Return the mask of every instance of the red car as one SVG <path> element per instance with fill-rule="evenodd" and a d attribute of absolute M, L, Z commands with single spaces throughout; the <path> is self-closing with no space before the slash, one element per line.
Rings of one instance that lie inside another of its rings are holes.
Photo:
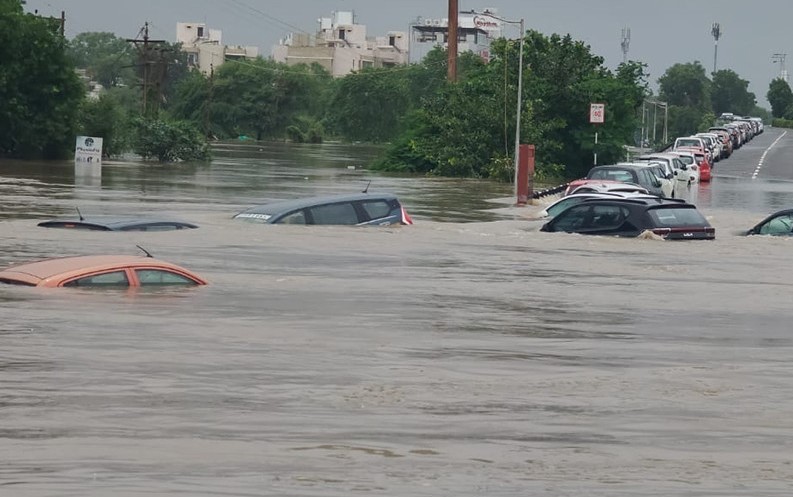
<path fill-rule="evenodd" d="M 56 258 L 16 265 L 0 271 L 0 283 L 45 287 L 130 287 L 176 285 L 207 285 L 203 278 L 177 265 L 150 257 L 117 255 L 99 255 Z"/>
<path fill-rule="evenodd" d="M 693 152 L 699 168 L 699 178 L 700 182 L 710 182 L 712 175 L 712 164 L 708 161 L 707 156 L 701 148 L 695 147 L 681 147 L 676 150 Z"/>

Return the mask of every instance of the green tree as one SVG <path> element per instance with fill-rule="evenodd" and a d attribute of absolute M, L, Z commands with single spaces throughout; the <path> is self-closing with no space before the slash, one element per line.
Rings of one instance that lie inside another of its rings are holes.
<path fill-rule="evenodd" d="M 712 108 L 711 97 L 711 82 L 707 77 L 705 69 L 699 62 L 682 64 L 678 63 L 669 68 L 659 79 L 660 91 L 660 98 L 672 106 L 695 108 L 703 112 Z"/>
<path fill-rule="evenodd" d="M 324 98 L 323 86 L 331 78 L 319 65 L 288 66 L 268 60 L 258 59 L 252 61 L 227 61 L 208 79 L 200 79 L 196 74 L 186 78 L 180 88 L 173 107 L 175 116 L 187 118 L 197 124 L 200 115 L 202 120 L 209 113 L 213 134 L 222 137 L 252 136 L 258 140 L 274 137 L 283 137 L 286 129 L 296 117 L 325 106 L 316 103 Z"/>
<path fill-rule="evenodd" d="M 604 161 L 621 157 L 623 144 L 631 142 L 636 125 L 636 112 L 646 91 L 643 66 L 636 64 L 623 65 L 615 75 L 603 67 L 603 59 L 592 54 L 589 47 L 566 36 L 553 35 L 549 37 L 530 30 L 525 37 L 524 75 L 521 114 L 521 142 L 537 145 L 538 172 L 557 171 L 560 166 L 567 176 L 579 175 L 592 165 L 594 129 L 587 119 L 590 102 L 605 102 L 607 106 L 607 123 L 598 129 L 603 137 L 598 152 L 604 154 Z M 519 43 L 502 39 L 494 42 L 491 48 L 492 60 L 487 64 L 473 64 L 471 70 L 456 84 L 445 84 L 441 90 L 423 98 L 418 108 L 407 117 L 408 125 L 376 167 L 385 169 L 445 175 L 510 178 L 516 121 L 517 84 L 519 68 Z"/>
<path fill-rule="evenodd" d="M 793 106 L 793 92 L 787 82 L 781 78 L 777 78 L 771 81 L 767 94 L 767 98 L 771 106 L 771 110 L 773 117 L 780 118 L 791 118 L 792 116 L 788 117 Z"/>
<path fill-rule="evenodd" d="M 694 63 L 676 64 L 669 68 L 659 80 L 660 89 L 659 94 L 661 99 L 668 103 L 669 120 L 668 131 L 670 136 L 684 136 L 697 132 L 706 114 L 712 112 L 711 89 L 711 82 L 707 77 L 705 68 L 696 60 Z"/>
<path fill-rule="evenodd" d="M 741 79 L 733 70 L 725 69 L 713 73 L 712 78 L 712 92 L 711 97 L 713 113 L 717 116 L 725 112 L 731 112 L 737 115 L 747 115 L 751 114 L 756 104 L 756 97 L 752 92 L 748 91 L 749 81 Z"/>
<path fill-rule="evenodd" d="M 399 131 L 400 121 L 410 107 L 410 98 L 404 73 L 390 68 L 368 69 L 345 76 L 339 81 L 328 110 L 327 123 L 330 133 L 355 141 L 368 141 L 373 142 L 388 141 Z"/>
<path fill-rule="evenodd" d="M 103 154 L 107 156 L 116 155 L 129 149 L 130 134 L 129 115 L 125 110 L 123 105 L 115 94 L 111 92 L 105 92 L 96 99 L 86 99 L 81 106 L 78 122 L 78 130 L 81 135 L 103 137 Z"/>
<path fill-rule="evenodd" d="M 136 50 L 126 41 L 109 32 L 84 32 L 75 36 L 68 44 L 68 53 L 77 68 L 86 69 L 88 75 L 106 88 L 121 85 L 133 85 L 135 81 L 135 74 L 134 69 L 137 57 Z"/>
<path fill-rule="evenodd" d="M 21 1 L 17 0 L 0 0 L 0 106 L 0 153 L 23 157 L 55 157 L 62 156 L 73 147 L 77 111 L 84 96 L 84 89 L 65 53 L 65 42 L 56 31 L 49 20 L 23 13 Z"/>
<path fill-rule="evenodd" d="M 161 162 L 167 162 L 201 160 L 209 158 L 210 153 L 207 143 L 201 134 L 192 124 L 185 121 L 174 121 L 155 119 L 137 118 L 133 123 L 134 127 L 133 150 L 146 159 L 155 158 Z"/>

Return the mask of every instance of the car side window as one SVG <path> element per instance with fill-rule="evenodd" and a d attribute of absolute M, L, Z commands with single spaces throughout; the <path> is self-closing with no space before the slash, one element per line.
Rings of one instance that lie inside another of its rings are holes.
<path fill-rule="evenodd" d="M 295 212 L 288 214 L 276 222 L 276 224 L 292 224 L 305 225 L 306 221 L 305 212 L 302 210 L 300 210 Z"/>
<path fill-rule="evenodd" d="M 352 203 L 351 202 L 340 203 L 321 205 L 310 209 L 314 224 L 351 225 L 359 224 L 358 216 Z"/>
<path fill-rule="evenodd" d="M 62 286 L 71 287 L 104 286 L 129 286 L 129 281 L 124 270 L 119 271 L 113 271 L 76 279 L 67 282 Z"/>
<path fill-rule="evenodd" d="M 383 200 L 368 200 L 360 202 L 361 207 L 363 208 L 370 220 L 372 220 L 387 217 L 391 214 L 391 208 L 387 202 Z"/>
<path fill-rule="evenodd" d="M 553 227 L 554 231 L 564 231 L 568 232 L 580 229 L 588 224 L 588 219 L 591 218 L 592 212 L 591 206 L 587 205 L 578 205 L 569 208 L 557 216 L 553 222 Z"/>
<path fill-rule="evenodd" d="M 136 269 L 135 272 L 139 281 L 141 286 L 162 285 L 193 285 L 197 284 L 195 281 L 179 274 L 170 271 L 154 269 Z"/>
<path fill-rule="evenodd" d="M 786 214 L 781 216 L 776 217 L 767 222 L 760 227 L 759 234 L 780 235 L 781 234 L 790 234 L 793 229 L 793 220 L 791 220 L 791 216 Z"/>
<path fill-rule="evenodd" d="M 598 229 L 615 229 L 619 227 L 624 223 L 627 213 L 624 209 L 618 206 L 606 205 L 594 205 L 592 211 L 592 215 L 591 224 L 585 228 Z"/>

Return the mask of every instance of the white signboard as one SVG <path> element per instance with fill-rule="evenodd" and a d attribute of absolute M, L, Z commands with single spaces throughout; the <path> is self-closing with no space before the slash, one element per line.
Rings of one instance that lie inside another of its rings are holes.
<path fill-rule="evenodd" d="M 605 104 L 601 103 L 590 103 L 590 109 L 589 122 L 595 124 L 600 124 L 604 123 L 605 119 Z"/>
<path fill-rule="evenodd" d="M 75 157 L 75 164 L 101 164 L 103 140 L 101 137 L 95 137 L 79 136 L 76 138 Z"/>

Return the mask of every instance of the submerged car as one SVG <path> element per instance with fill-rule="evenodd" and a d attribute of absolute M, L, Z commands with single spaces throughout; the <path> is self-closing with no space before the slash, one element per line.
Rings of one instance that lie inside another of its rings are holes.
<path fill-rule="evenodd" d="M 636 237 L 647 231 L 665 239 L 674 240 L 701 239 L 711 240 L 715 238 L 715 230 L 694 206 L 678 199 L 645 197 L 641 198 L 606 199 L 600 198 L 587 199 L 563 211 L 542 227 L 540 231 L 553 232 L 561 232 L 628 237 Z"/>
<path fill-rule="evenodd" d="M 747 235 L 763 235 L 786 236 L 793 236 L 793 209 L 785 209 L 772 214 L 744 233 Z"/>
<path fill-rule="evenodd" d="M 184 285 L 191 286 L 208 284 L 204 279 L 188 270 L 175 264 L 145 256 L 111 255 L 94 255 L 56 258 L 16 265 L 0 271 L 0 283 L 28 286 L 49 287 L 139 287 L 173 285 Z"/>
<path fill-rule="evenodd" d="M 39 227 L 102 231 L 164 231 L 199 228 L 195 224 L 173 219 L 120 216 L 92 216 L 88 218 L 79 215 L 75 217 L 68 217 L 58 218 L 38 223 Z"/>
<path fill-rule="evenodd" d="M 554 202 L 538 213 L 537 218 L 553 218 L 568 208 L 585 200 L 595 198 L 628 198 L 655 197 L 646 192 L 594 192 L 574 193 L 563 197 Z"/>
<path fill-rule="evenodd" d="M 332 225 L 368 225 L 372 226 L 405 225 L 414 223 L 396 196 L 392 194 L 361 193 L 359 194 L 308 198 L 274 202 L 250 208 L 235 215 L 234 219 L 266 224 Z"/>

